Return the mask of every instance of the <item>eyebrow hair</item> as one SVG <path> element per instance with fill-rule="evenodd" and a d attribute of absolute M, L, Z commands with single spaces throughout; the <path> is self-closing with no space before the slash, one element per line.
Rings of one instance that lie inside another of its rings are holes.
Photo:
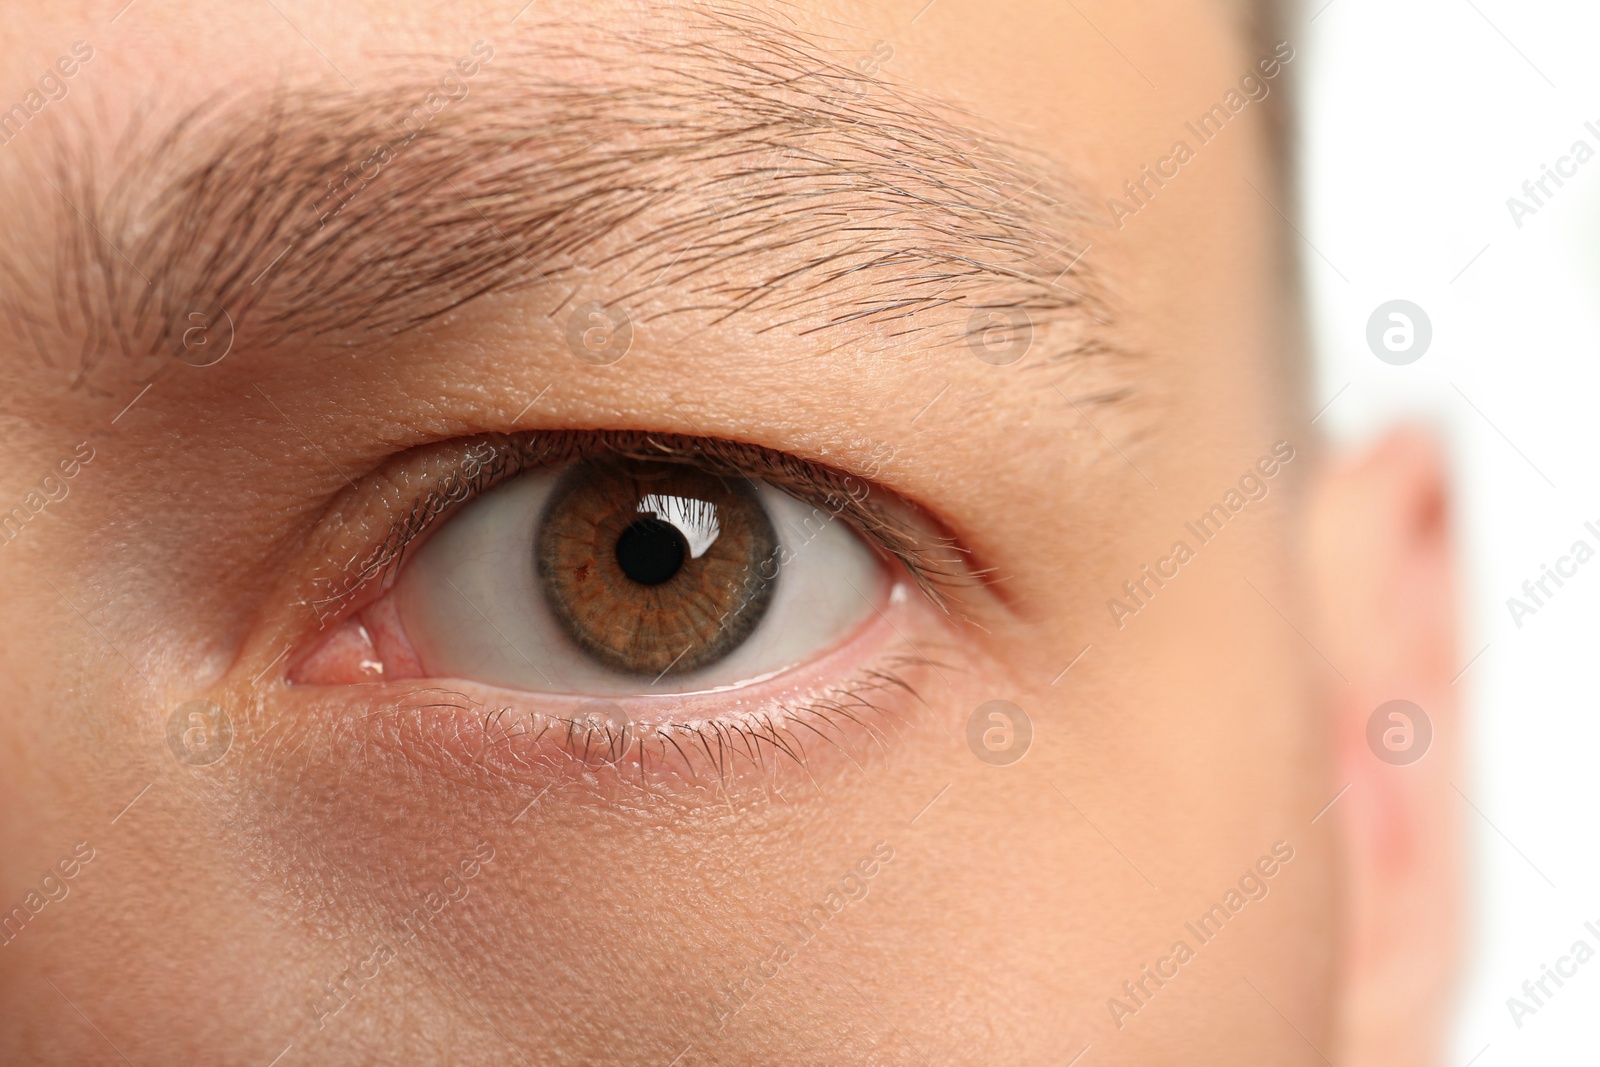
<path fill-rule="evenodd" d="M 227 311 L 241 345 L 310 340 L 356 346 L 412 330 L 488 295 L 548 285 L 563 298 L 547 315 L 592 297 L 631 310 L 636 325 L 689 314 L 709 323 L 756 314 L 760 331 L 788 327 L 803 335 L 853 325 L 888 344 L 969 338 L 977 310 L 1020 312 L 1049 339 L 1048 360 L 1109 350 L 1104 289 L 1081 255 L 1088 212 L 1059 165 L 974 129 L 959 111 L 845 66 L 826 43 L 739 7 L 652 16 L 644 30 L 586 29 L 575 43 L 497 50 L 481 41 L 465 59 L 412 58 L 407 75 L 370 90 L 279 90 L 265 107 L 243 98 L 198 108 L 153 131 L 148 111 L 133 118 L 107 159 L 87 133 L 61 139 L 51 157 L 55 263 L 42 272 L 2 259 L 9 319 L 51 359 L 51 335 L 79 339 L 80 382 L 99 353 L 119 349 L 131 355 L 178 352 L 191 315 Z M 418 90 L 414 71 L 431 66 L 432 79 Z"/>

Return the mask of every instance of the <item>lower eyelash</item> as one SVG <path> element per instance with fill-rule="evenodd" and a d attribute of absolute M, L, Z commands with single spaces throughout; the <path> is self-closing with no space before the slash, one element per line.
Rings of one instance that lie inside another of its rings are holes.
<path fill-rule="evenodd" d="M 784 767 L 798 770 L 801 779 L 817 786 L 808 769 L 809 754 L 819 745 L 831 746 L 862 769 L 874 750 L 885 754 L 891 734 L 909 728 L 909 719 L 892 709 L 901 697 L 924 703 L 907 675 L 924 668 L 942 669 L 950 666 L 919 653 L 895 654 L 855 678 L 802 703 L 755 713 L 641 725 L 521 711 L 508 707 L 489 709 L 462 693 L 429 689 L 438 698 L 396 707 L 396 714 L 437 712 L 472 713 L 480 729 L 470 761 L 492 774 L 525 777 L 527 769 L 539 763 L 559 775 L 544 787 L 553 788 L 565 775 L 614 777 L 616 784 L 650 793 L 652 785 L 671 779 L 705 788 L 709 794 L 726 800 L 732 782 L 754 775 L 770 792 L 786 778 Z"/>

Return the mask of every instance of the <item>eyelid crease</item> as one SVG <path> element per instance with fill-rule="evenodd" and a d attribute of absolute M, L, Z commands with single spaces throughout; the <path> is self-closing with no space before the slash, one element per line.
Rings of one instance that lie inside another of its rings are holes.
<path fill-rule="evenodd" d="M 408 510 L 391 521 L 383 538 L 340 568 L 344 580 L 331 582 L 327 594 L 307 600 L 323 627 L 343 613 L 353 599 L 372 588 L 385 588 L 419 538 L 464 503 L 521 474 L 605 455 L 634 459 L 689 464 L 718 475 L 764 481 L 845 522 L 902 565 L 924 596 L 947 614 L 957 614 L 960 604 L 958 589 L 980 582 L 986 574 L 967 565 L 968 551 L 905 500 L 871 479 L 766 447 L 728 439 L 632 430 L 535 430 L 509 434 L 493 433 L 442 444 L 466 446 L 455 460 L 448 459 L 436 485 L 412 496 Z"/>

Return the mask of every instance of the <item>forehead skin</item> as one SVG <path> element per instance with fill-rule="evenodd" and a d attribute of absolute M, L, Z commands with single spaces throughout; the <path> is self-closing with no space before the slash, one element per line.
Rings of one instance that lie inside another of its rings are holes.
<path fill-rule="evenodd" d="M 1231 15 L 1208 3 L 1014 4 L 915 2 L 738 9 L 808 39 L 818 55 L 927 101 L 1030 160 L 1042 158 L 1055 193 L 1081 195 L 1088 217 L 1040 229 L 1097 289 L 1105 308 L 1040 332 L 1104 339 L 1087 357 L 990 367 L 958 340 L 889 344 L 882 328 L 812 335 L 828 306 L 717 324 L 703 311 L 641 327 L 621 374 L 575 364 L 549 314 L 571 287 L 496 292 L 373 350 L 288 336 L 196 374 L 165 374 L 145 397 L 133 361 L 113 354 L 84 375 L 69 320 L 0 327 L 4 502 L 19 500 L 81 439 L 96 449 L 48 528 L 0 548 L 0 673 L 11 708 L 0 723 L 0 906 L 22 901 L 79 840 L 96 858 L 0 952 L 0 1060 L 49 1063 L 297 1060 L 304 1063 L 1064 1063 L 1090 1044 L 1094 1063 L 1315 1062 L 1330 1046 L 1335 903 L 1330 841 L 1309 819 L 1333 792 L 1314 692 L 1328 674 L 1291 628 L 1299 596 L 1288 544 L 1297 483 L 1312 465 L 1309 429 L 1277 391 L 1275 224 L 1261 117 L 1249 109 L 1119 230 L 1100 208 L 1254 66 Z M 930 622 L 928 642 L 951 669 L 922 679 L 923 704 L 874 761 L 828 772 L 803 799 L 733 795 L 719 811 L 553 800 L 513 823 L 532 791 L 484 784 L 436 760 L 389 760 L 299 723 L 283 690 L 273 606 L 315 514 L 356 474 L 426 440 L 529 428 L 632 429 L 734 438 L 860 471 L 888 444 L 881 480 L 937 517 L 996 575 L 977 628 Z M 480 38 L 496 48 L 486 77 L 548 61 L 566 85 L 612 83 L 627 51 L 596 47 L 596 31 L 697 25 L 692 11 L 540 1 L 511 23 L 515 5 L 138 2 L 121 14 L 76 2 L 14 5 L 0 56 L 6 104 L 79 39 L 95 47 L 67 93 L 0 153 L 0 182 L 33 204 L 64 195 L 38 183 L 67 143 L 105 167 L 139 104 L 147 137 L 208 98 L 329 97 L 410 75 L 421 93 Z M 437 938 L 406 952 L 321 1026 L 307 1005 L 371 951 L 378 923 L 422 898 L 485 837 L 496 857 Z M 1119 630 L 1105 605 L 1281 440 L 1302 455 L 1144 611 Z M 1120 1029 L 1106 1006 L 1282 840 L 1296 851 L 1270 888 Z M 234 752 L 208 773 L 174 764 L 164 734 L 167 710 L 197 694 L 226 692 L 252 707 Z M 880 841 L 894 850 L 868 891 L 774 975 L 768 962 L 786 927 Z M 970 710 L 999 697 L 1028 709 L 1037 734 L 1026 760 L 1005 769 L 978 763 L 963 740 Z M 44 209 L 3 236 L 6 262 L 49 270 L 54 232 Z M 760 993 L 726 1022 L 713 1009 L 720 989 L 760 971 Z M 595 265 L 628 249 L 624 233 L 581 266 L 612 294 L 630 282 Z M 788 261 L 776 250 L 726 277 L 768 276 Z"/>

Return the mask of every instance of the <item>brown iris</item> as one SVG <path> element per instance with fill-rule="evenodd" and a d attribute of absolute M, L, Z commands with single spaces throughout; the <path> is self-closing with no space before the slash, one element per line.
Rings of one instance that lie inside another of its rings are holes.
<path fill-rule="evenodd" d="M 535 552 L 539 577 L 554 612 L 577 643 L 610 668 L 629 673 L 653 676 L 684 673 L 714 662 L 740 646 L 766 611 L 776 583 L 778 544 L 772 524 L 747 479 L 720 477 L 687 465 L 618 458 L 577 464 L 555 488 L 542 516 Z"/>

